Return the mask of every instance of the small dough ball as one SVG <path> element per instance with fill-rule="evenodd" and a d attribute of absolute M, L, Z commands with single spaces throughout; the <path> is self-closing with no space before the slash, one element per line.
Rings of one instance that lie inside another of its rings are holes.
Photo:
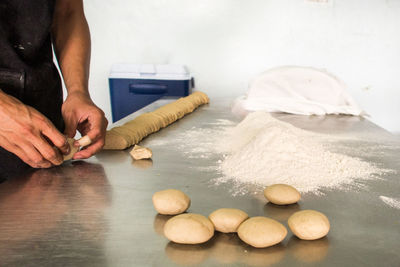
<path fill-rule="evenodd" d="M 216 230 L 220 232 L 227 233 L 232 233 L 237 232 L 237 229 L 241 223 L 249 217 L 248 214 L 243 211 L 238 209 L 226 208 L 222 208 L 213 212 L 209 215 L 209 219 L 211 220 L 214 225 Z"/>
<path fill-rule="evenodd" d="M 289 219 L 288 222 L 289 227 L 294 234 L 299 238 L 305 240 L 314 240 L 319 239 L 327 235 L 330 228 L 330 224 L 328 219 L 325 215 L 320 212 L 313 210 L 305 210 L 294 213 Z"/>
<path fill-rule="evenodd" d="M 281 205 L 286 205 L 293 204 L 299 201 L 301 197 L 300 192 L 299 194 L 298 190 L 291 186 L 286 184 L 273 184 L 275 185 L 268 186 L 264 191 L 264 195 L 268 201 L 269 201 L 274 204 Z"/>
<path fill-rule="evenodd" d="M 186 194 L 179 190 L 173 189 L 164 190 L 154 193 L 152 198 L 153 204 L 157 212 L 164 215 L 176 215 L 185 212 L 189 208 L 191 201 L 189 197 Z"/>
<path fill-rule="evenodd" d="M 71 138 L 67 138 L 67 141 L 70 147 L 70 153 L 67 155 L 63 155 L 63 161 L 66 161 L 72 159 L 75 153 L 77 153 L 79 149 L 79 147 L 74 146 L 75 139 Z"/>
<path fill-rule="evenodd" d="M 241 240 L 250 245 L 257 248 L 262 248 L 272 246 L 281 242 L 285 238 L 287 234 L 287 230 L 284 225 L 272 219 L 265 217 L 253 217 L 245 221 L 239 226 L 238 230 L 238 234 Z"/>
<path fill-rule="evenodd" d="M 130 155 L 131 155 L 133 159 L 138 160 L 144 159 L 148 159 L 152 157 L 152 150 L 148 148 L 135 145 L 133 149 L 131 150 Z"/>
<path fill-rule="evenodd" d="M 199 214 L 188 213 L 176 216 L 167 221 L 164 227 L 164 233 L 167 238 L 171 241 L 182 244 L 196 244 L 203 243 L 209 240 L 214 234 L 214 226 L 211 221 L 204 216 Z"/>

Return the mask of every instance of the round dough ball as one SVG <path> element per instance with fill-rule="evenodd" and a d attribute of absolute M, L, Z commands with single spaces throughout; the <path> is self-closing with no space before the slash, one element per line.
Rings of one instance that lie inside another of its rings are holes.
<path fill-rule="evenodd" d="M 330 228 L 330 224 L 328 219 L 325 215 L 320 212 L 313 210 L 305 210 L 294 213 L 289 219 L 288 222 L 289 227 L 294 234 L 299 238 L 305 240 L 315 240 L 323 237 L 327 235 Z"/>
<path fill-rule="evenodd" d="M 204 216 L 199 214 L 188 213 L 176 216 L 167 221 L 164 227 L 164 233 L 167 238 L 172 241 L 176 243 L 185 244 L 196 244 L 203 243 L 209 240 L 214 234 L 214 227 L 211 221 Z"/>
<path fill-rule="evenodd" d="M 257 248 L 262 248 L 272 246 L 281 242 L 285 238 L 287 234 L 287 230 L 284 225 L 272 219 L 265 217 L 253 217 L 245 221 L 239 226 L 238 230 L 238 234 L 241 240 L 250 245 Z"/>
<path fill-rule="evenodd" d="M 299 201 L 301 197 L 300 192 L 299 194 L 298 190 L 291 186 L 286 184 L 273 184 L 275 185 L 268 186 L 264 191 L 264 195 L 269 202 L 279 205 L 284 205 L 293 204 Z"/>
<path fill-rule="evenodd" d="M 191 201 L 189 197 L 186 194 L 179 190 L 173 189 L 164 190 L 154 193 L 152 198 L 153 204 L 157 212 L 164 215 L 176 215 L 185 212 L 189 208 Z"/>
<path fill-rule="evenodd" d="M 237 232 L 237 229 L 242 222 L 248 218 L 248 214 L 243 211 L 238 209 L 226 208 L 222 208 L 213 212 L 209 215 L 209 219 L 211 220 L 215 227 L 215 230 L 225 233 L 232 233 Z"/>

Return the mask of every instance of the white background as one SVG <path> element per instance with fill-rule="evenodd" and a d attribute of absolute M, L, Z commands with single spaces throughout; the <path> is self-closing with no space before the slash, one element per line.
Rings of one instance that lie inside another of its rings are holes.
<path fill-rule="evenodd" d="M 209 94 L 211 98 L 221 96 L 237 96 L 246 92 L 249 81 L 260 72 L 281 65 L 292 65 L 311 66 L 325 69 L 342 79 L 348 86 L 349 91 L 359 105 L 371 115 L 371 120 L 390 131 L 400 131 L 400 0 L 325 0 L 329 3 L 318 3 L 308 0 L 127 0 L 85 0 L 85 10 L 92 37 L 92 56 L 90 86 L 92 98 L 105 112 L 110 121 L 111 117 L 107 79 L 111 65 L 115 63 L 174 63 L 187 65 L 196 78 L 196 88 Z"/>

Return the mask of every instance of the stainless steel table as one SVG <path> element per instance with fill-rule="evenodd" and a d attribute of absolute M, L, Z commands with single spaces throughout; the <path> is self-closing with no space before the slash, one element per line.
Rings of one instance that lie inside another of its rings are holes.
<path fill-rule="evenodd" d="M 219 159 L 220 155 L 202 159 L 190 157 L 167 143 L 152 148 L 154 155 L 152 161 L 133 162 L 128 151 L 105 151 L 88 160 L 71 162 L 53 169 L 33 171 L 0 184 L 0 266 L 255 266 L 400 266 L 400 210 L 388 206 L 379 199 L 380 195 L 400 197 L 400 182 L 398 173 L 385 174 L 380 180 L 365 181 L 365 188 L 354 191 L 326 190 L 324 196 L 305 195 L 299 204 L 285 207 L 280 207 L 269 204 L 259 195 L 231 196 L 229 183 L 214 187 L 209 181 L 216 175 L 211 171 L 200 171 Z M 265 215 L 285 223 L 290 214 L 301 209 L 315 209 L 325 212 L 330 219 L 332 227 L 328 236 L 318 241 L 302 241 L 292 236 L 290 232 L 282 244 L 264 249 L 255 249 L 243 244 L 235 234 L 216 234 L 213 239 L 202 245 L 181 245 L 170 243 L 162 234 L 162 228 L 168 217 L 157 215 L 152 206 L 151 197 L 153 192 L 168 188 L 178 188 L 183 190 L 193 199 L 190 211 L 207 215 L 218 207 L 235 207 L 245 210 L 250 216 Z M 352 154 L 351 147 L 365 148 L 362 158 L 389 169 L 400 170 L 400 144 L 391 135 L 367 120 L 345 116 L 310 117 L 282 114 L 277 114 L 278 118 L 309 130 L 339 135 L 343 132 L 366 136 L 366 141 L 348 140 L 346 153 Z M 230 114 L 228 105 L 214 101 L 210 106 L 205 106 L 158 133 L 152 135 L 144 143 L 154 140 L 171 140 L 179 133 L 195 126 L 201 129 L 214 126 L 211 122 L 216 119 L 235 119 Z M 144 110 L 149 110 L 161 104 L 157 103 Z"/>

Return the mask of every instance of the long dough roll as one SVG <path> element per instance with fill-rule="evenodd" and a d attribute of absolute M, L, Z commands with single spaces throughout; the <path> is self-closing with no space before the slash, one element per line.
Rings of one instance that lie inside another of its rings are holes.
<path fill-rule="evenodd" d="M 171 124 L 185 115 L 194 111 L 198 107 L 203 104 L 209 103 L 209 98 L 205 93 L 198 91 L 186 97 L 177 100 L 161 107 L 152 112 L 145 113 L 128 122 L 121 126 L 112 128 L 111 130 L 107 131 L 104 149 L 109 150 L 122 150 L 140 142 L 145 137 Z"/>

